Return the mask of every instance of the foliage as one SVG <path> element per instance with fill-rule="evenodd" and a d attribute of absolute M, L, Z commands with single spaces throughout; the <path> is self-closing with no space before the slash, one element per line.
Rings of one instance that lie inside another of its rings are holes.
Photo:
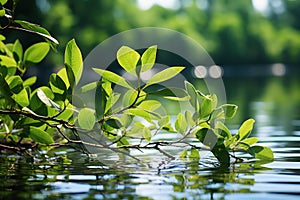
<path fill-rule="evenodd" d="M 25 79 L 24 74 L 31 65 L 41 62 L 49 52 L 51 46 L 56 40 L 44 29 L 37 25 L 12 19 L 9 24 L 8 28 L 12 28 L 16 23 L 23 27 L 21 30 L 29 31 L 44 37 L 47 42 L 39 42 L 24 49 L 19 39 L 12 43 L 4 43 L 5 37 L 0 34 L 0 85 L 0 147 L 23 152 L 28 148 L 49 150 L 58 146 L 67 145 L 77 148 L 78 144 L 108 149 L 129 156 L 128 150 L 133 149 L 152 148 L 169 157 L 174 157 L 165 151 L 161 147 L 181 145 L 185 148 L 181 154 L 181 158 L 187 157 L 200 159 L 199 150 L 210 150 L 223 166 L 229 166 L 231 153 L 238 151 L 244 151 L 258 159 L 273 160 L 273 152 L 267 147 L 257 146 L 258 138 L 249 138 L 254 122 L 251 118 L 242 124 L 237 134 L 233 135 L 222 121 L 234 117 L 238 106 L 231 104 L 218 105 L 217 95 L 211 94 L 204 94 L 195 88 L 193 84 L 185 81 L 185 88 L 176 88 L 184 95 L 180 97 L 176 96 L 169 87 L 157 90 L 150 87 L 175 77 L 185 68 L 181 66 L 169 67 L 155 74 L 144 83 L 141 79 L 141 73 L 147 72 L 153 68 L 156 60 L 157 46 L 151 46 L 141 54 L 127 46 L 122 46 L 116 53 L 118 62 L 123 69 L 135 77 L 137 81 L 136 85 L 114 72 L 96 68 L 92 69 L 99 75 L 99 81 L 80 86 L 80 92 L 85 93 L 94 89 L 97 101 L 94 109 L 86 105 L 79 106 L 73 102 L 71 91 L 79 85 L 83 69 L 83 61 L 81 52 L 74 39 L 69 41 L 65 49 L 64 60 L 65 66 L 59 72 L 51 74 L 48 85 L 34 88 L 37 77 L 33 76 Z M 157 100 L 157 96 L 174 101 L 187 101 L 193 109 L 178 114 L 173 122 L 170 116 L 159 112 L 163 104 Z M 93 132 L 104 138 L 107 144 L 91 143 L 79 140 L 78 133 L 88 135 Z M 173 141 L 158 141 L 153 137 L 166 132 L 182 134 L 180 138 Z M 117 93 L 113 90 L 115 84 L 124 88 L 124 95 Z M 198 141 L 199 145 L 195 145 L 188 141 Z"/>

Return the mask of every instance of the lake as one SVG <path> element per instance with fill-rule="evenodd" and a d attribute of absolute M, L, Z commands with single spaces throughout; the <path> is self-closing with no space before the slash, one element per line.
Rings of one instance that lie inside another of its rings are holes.
<path fill-rule="evenodd" d="M 51 155 L 40 155 L 35 158 L 26 158 L 16 155 L 0 155 L 0 199 L 145 199 L 269 199 L 299 199 L 300 189 L 300 81 L 296 73 L 291 73 L 285 76 L 258 75 L 232 76 L 228 76 L 224 73 L 224 79 L 228 102 L 238 104 L 240 109 L 236 120 L 228 121 L 232 130 L 237 130 L 239 124 L 244 120 L 251 117 L 256 120 L 255 128 L 252 134 L 260 139 L 260 144 L 271 147 L 275 156 L 275 161 L 271 163 L 263 163 L 252 161 L 230 165 L 229 169 L 219 168 L 216 161 L 211 155 L 204 152 L 199 163 L 198 161 L 177 159 L 173 160 L 166 159 L 156 153 L 149 152 L 144 158 L 148 165 L 144 165 L 134 162 L 116 162 L 114 167 L 104 166 L 96 159 L 72 150 L 63 150 Z"/>

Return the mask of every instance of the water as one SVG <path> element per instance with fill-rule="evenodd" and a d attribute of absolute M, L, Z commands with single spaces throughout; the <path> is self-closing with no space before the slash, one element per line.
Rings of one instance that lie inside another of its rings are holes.
<path fill-rule="evenodd" d="M 15 155 L 0 155 L 0 199 L 244 199 L 299 199 L 300 191 L 300 125 L 298 93 L 298 89 L 288 92 L 283 102 L 288 102 L 283 108 L 281 100 L 275 96 L 283 92 L 280 88 L 276 88 L 274 99 L 272 91 L 268 93 L 266 88 L 282 86 L 281 80 L 269 80 L 268 85 L 261 86 L 267 91 L 258 91 L 259 95 L 253 96 L 246 101 L 243 93 L 229 100 L 239 105 L 248 105 L 247 109 L 242 109 L 238 120 L 242 121 L 245 117 L 252 117 L 256 119 L 255 129 L 252 135 L 260 138 L 260 144 L 271 147 L 274 151 L 275 161 L 271 163 L 262 163 L 253 161 L 230 165 L 229 169 L 219 169 L 216 160 L 210 155 L 205 153 L 200 162 L 188 160 L 184 161 L 179 159 L 171 160 L 150 152 L 144 159 L 149 165 L 142 165 L 133 161 L 125 163 L 116 163 L 114 167 L 105 167 L 95 159 L 90 158 L 83 154 L 68 150 L 61 150 L 57 155 L 41 155 L 35 158 L 26 158 Z M 230 127 L 234 130 L 240 122 L 233 121 Z"/>

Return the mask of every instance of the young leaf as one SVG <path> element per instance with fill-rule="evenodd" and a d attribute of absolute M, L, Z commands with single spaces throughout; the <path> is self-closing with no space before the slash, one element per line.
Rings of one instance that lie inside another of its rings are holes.
<path fill-rule="evenodd" d="M 240 142 L 240 143 L 244 143 L 249 145 L 250 146 L 251 146 L 259 141 L 259 139 L 255 137 L 250 137 L 252 138 L 247 138 L 241 141 Z"/>
<path fill-rule="evenodd" d="M 23 61 L 22 60 L 23 56 L 23 48 L 19 40 L 17 39 L 14 44 L 13 47 L 13 54 L 16 61 L 17 62 Z"/>
<path fill-rule="evenodd" d="M 67 90 L 70 86 L 70 85 L 68 77 L 66 68 L 62 68 L 57 74 L 63 81 L 65 83 L 66 87 Z"/>
<path fill-rule="evenodd" d="M 80 110 L 78 116 L 78 123 L 80 127 L 86 130 L 92 130 L 96 122 L 95 112 L 92 110 L 88 108 L 84 108 Z"/>
<path fill-rule="evenodd" d="M 183 114 L 179 113 L 177 117 L 177 119 L 175 123 L 175 128 L 179 133 L 184 134 L 186 132 L 187 128 L 187 123 L 185 117 L 184 118 Z"/>
<path fill-rule="evenodd" d="M 241 126 L 238 131 L 237 137 L 238 141 L 240 141 L 246 139 L 250 134 L 253 128 L 253 126 L 255 122 L 255 120 L 253 119 L 249 119 L 245 121 Z"/>
<path fill-rule="evenodd" d="M 29 101 L 28 94 L 25 88 L 24 88 L 17 94 L 13 94 L 12 98 L 21 106 L 24 107 L 28 106 L 30 102 Z"/>
<path fill-rule="evenodd" d="M 157 49 L 157 45 L 155 45 L 150 47 L 149 47 L 143 54 L 141 58 L 142 65 L 141 70 L 141 72 L 145 72 L 149 70 L 154 66 L 156 57 Z"/>
<path fill-rule="evenodd" d="M 23 82 L 21 77 L 19 76 L 10 76 L 7 80 L 7 82 L 9 86 L 11 91 L 16 94 L 20 92 L 24 87 L 23 86 Z"/>
<path fill-rule="evenodd" d="M 230 138 L 232 137 L 230 131 L 225 125 L 225 124 L 220 121 L 217 121 L 216 125 L 215 123 L 215 129 L 218 129 L 222 131 L 219 133 L 219 134 L 225 138 Z"/>
<path fill-rule="evenodd" d="M 53 92 L 58 94 L 62 94 L 66 93 L 66 91 L 67 89 L 65 84 L 63 80 L 58 75 L 53 73 L 52 75 L 51 73 L 50 80 L 50 86 Z"/>
<path fill-rule="evenodd" d="M 208 98 L 204 98 L 204 99 L 201 105 L 201 117 L 204 118 L 211 114 L 212 110 L 212 99 Z"/>
<path fill-rule="evenodd" d="M 154 84 L 158 83 L 163 82 L 172 78 L 181 72 L 184 68 L 185 67 L 171 67 L 159 72 L 149 79 L 145 86 L 143 87 L 145 88 L 153 84 Z"/>
<path fill-rule="evenodd" d="M 41 129 L 36 127 L 30 127 L 29 130 L 29 137 L 34 141 L 40 143 L 49 145 L 48 144 L 54 143 L 53 139 L 48 133 Z"/>
<path fill-rule="evenodd" d="M 58 45 L 59 43 L 55 38 L 51 36 L 49 32 L 44 28 L 40 26 L 26 21 L 18 20 L 14 20 L 14 22 L 18 24 L 25 29 L 23 29 L 23 30 L 28 32 L 37 34 L 49 40 L 55 45 L 52 46 Z"/>
<path fill-rule="evenodd" d="M 30 77 L 23 82 L 23 85 L 24 87 L 31 86 L 36 83 L 37 77 L 36 76 L 32 76 Z"/>
<path fill-rule="evenodd" d="M 26 50 L 24 54 L 24 58 L 25 66 L 27 67 L 33 63 L 38 63 L 42 61 L 48 53 L 50 49 L 50 47 L 48 43 L 44 42 L 42 42 L 34 44 L 27 49 Z"/>
<path fill-rule="evenodd" d="M 122 46 L 117 52 L 117 59 L 120 65 L 128 72 L 136 76 L 136 67 L 138 62 L 140 58 L 140 57 L 139 53 L 129 47 L 125 46 Z"/>
<path fill-rule="evenodd" d="M 37 91 L 37 95 L 40 100 L 46 105 L 52 108 L 55 108 L 57 110 L 61 110 L 61 108 L 58 104 L 51 100 L 51 98 L 47 97 L 47 96 L 42 89 L 38 89 Z"/>
<path fill-rule="evenodd" d="M 0 64 L 4 66 L 11 67 L 16 67 L 17 65 L 16 61 L 12 58 L 4 55 L 0 55 Z"/>
<path fill-rule="evenodd" d="M 142 130 L 142 134 L 143 138 L 145 138 L 149 143 L 151 140 L 151 136 L 152 138 L 151 131 L 149 129 L 149 127 L 148 129 L 145 125 L 144 128 Z"/>
<path fill-rule="evenodd" d="M 76 43 L 74 39 L 70 40 L 72 41 L 69 41 L 66 47 L 65 52 L 64 58 L 67 71 L 68 78 L 70 84 L 72 88 L 75 83 L 77 85 L 81 77 L 83 68 L 83 64 L 81 52 Z M 72 70 L 72 74 L 71 72 Z"/>
<path fill-rule="evenodd" d="M 196 90 L 192 84 L 186 81 L 185 82 L 185 87 L 187 92 L 190 97 L 190 101 L 191 105 L 195 108 L 196 111 L 198 111 L 198 101 L 197 94 Z"/>
<path fill-rule="evenodd" d="M 105 79 L 111 82 L 124 87 L 129 89 L 133 89 L 124 78 L 110 71 L 105 70 L 96 68 L 93 68 L 94 71 Z"/>
<path fill-rule="evenodd" d="M 161 105 L 161 103 L 155 100 L 146 100 L 144 101 L 137 107 L 144 110 L 153 111 L 160 107 Z"/>
<path fill-rule="evenodd" d="M 185 113 L 185 117 L 188 125 L 191 127 L 193 127 L 195 125 L 195 121 L 193 119 L 191 112 L 187 110 Z"/>
<path fill-rule="evenodd" d="M 225 119 L 228 119 L 233 118 L 236 113 L 236 112 L 238 108 L 239 107 L 233 104 L 225 104 L 221 106 L 224 110 L 225 115 Z"/>
<path fill-rule="evenodd" d="M 274 160 L 274 156 L 272 151 L 269 147 L 261 146 L 252 146 L 254 147 L 250 147 L 250 150 L 255 153 L 254 154 L 255 158 L 262 160 Z"/>

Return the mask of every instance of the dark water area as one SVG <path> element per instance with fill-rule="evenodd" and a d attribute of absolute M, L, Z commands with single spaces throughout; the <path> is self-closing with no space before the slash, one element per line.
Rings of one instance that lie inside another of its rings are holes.
<path fill-rule="evenodd" d="M 242 76 L 228 75 L 225 70 L 223 79 L 226 90 L 227 102 L 239 105 L 239 109 L 236 118 L 228 121 L 229 127 L 234 131 L 238 130 L 238 125 L 247 118 L 252 118 L 256 119 L 255 128 L 252 134 L 260 139 L 260 144 L 271 147 L 274 152 L 275 160 L 271 163 L 263 163 L 252 160 L 242 163 L 231 165 L 229 169 L 219 169 L 215 159 L 209 154 L 204 152 L 201 156 L 200 162 L 191 160 L 183 160 L 179 159 L 171 160 L 165 159 L 156 153 L 150 152 L 143 158 L 148 165 L 142 165 L 133 161 L 116 163 L 114 167 L 103 166 L 97 159 L 90 158 L 86 155 L 70 150 L 64 150 L 52 155 L 40 155 L 33 159 L 12 155 L 0 155 L 0 199 L 244 199 L 281 199 L 299 199 L 300 190 L 300 80 L 297 73 L 290 73 L 280 76 L 269 74 L 258 76 L 246 74 Z M 179 150 L 174 150 L 174 155 L 181 152 Z"/>

